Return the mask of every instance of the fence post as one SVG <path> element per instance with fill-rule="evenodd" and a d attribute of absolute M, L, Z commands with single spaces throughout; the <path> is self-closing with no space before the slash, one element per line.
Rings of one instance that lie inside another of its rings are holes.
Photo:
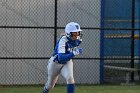
<path fill-rule="evenodd" d="M 134 68 L 134 55 L 135 57 L 134 52 L 134 33 L 135 29 L 134 31 L 135 25 L 135 0 L 132 0 L 132 19 L 131 24 L 132 28 L 131 39 L 131 68 Z M 131 75 L 131 81 L 134 81 L 134 72 L 132 72 Z"/>
<path fill-rule="evenodd" d="M 54 14 L 54 49 L 57 41 L 57 0 L 55 0 L 55 6 L 54 4 L 55 9 Z"/>

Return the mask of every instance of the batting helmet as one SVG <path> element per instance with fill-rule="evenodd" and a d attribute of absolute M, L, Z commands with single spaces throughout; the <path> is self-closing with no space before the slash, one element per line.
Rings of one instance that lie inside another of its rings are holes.
<path fill-rule="evenodd" d="M 79 32 L 83 30 L 80 29 L 80 25 L 79 24 L 74 22 L 71 22 L 67 24 L 65 28 L 65 33 L 68 37 L 71 33 L 72 32 Z"/>

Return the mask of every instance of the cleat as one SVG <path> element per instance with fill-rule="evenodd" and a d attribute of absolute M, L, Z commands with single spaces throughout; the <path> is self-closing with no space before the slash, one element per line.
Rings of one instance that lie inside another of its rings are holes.
<path fill-rule="evenodd" d="M 45 88 L 44 88 L 42 93 L 49 93 L 47 89 Z"/>

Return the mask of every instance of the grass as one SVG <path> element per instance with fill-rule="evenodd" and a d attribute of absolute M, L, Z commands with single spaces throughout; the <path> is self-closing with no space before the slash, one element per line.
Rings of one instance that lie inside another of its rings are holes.
<path fill-rule="evenodd" d="M 75 93 L 139 93 L 140 89 L 140 86 L 138 85 L 133 86 L 129 86 L 113 85 L 78 85 L 77 84 Z M 11 86 L 13 87 L 0 87 L 0 93 L 41 93 L 43 87 L 39 87 L 35 86 L 36 87 L 30 86 L 17 86 L 19 87 L 15 86 L 17 87 Z M 51 93 L 66 93 L 66 88 L 67 87 L 58 85 L 51 91 L 49 92 Z"/>

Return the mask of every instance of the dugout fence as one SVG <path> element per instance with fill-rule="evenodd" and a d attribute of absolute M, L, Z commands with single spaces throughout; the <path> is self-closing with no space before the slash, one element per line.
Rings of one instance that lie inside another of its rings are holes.
<path fill-rule="evenodd" d="M 113 69 L 108 69 L 104 68 L 104 65 L 134 68 L 140 68 L 139 48 L 140 43 L 139 39 L 140 31 L 139 6 L 138 8 L 139 2 L 132 0 L 103 0 L 102 2 L 99 0 L 56 0 L 52 1 L 48 0 L 2 0 L 0 3 L 0 60 L 0 85 L 35 85 L 42 85 L 46 82 L 47 72 L 47 62 L 51 55 L 57 40 L 61 34 L 64 30 L 64 26 L 70 21 L 74 21 L 79 22 L 83 30 L 83 44 L 79 47 L 83 47 L 84 51 L 83 55 L 74 58 L 74 64 L 75 79 L 77 84 L 99 84 L 107 82 L 111 82 L 120 81 L 120 82 L 125 81 L 125 72 L 117 71 Z M 139 81 L 139 71 L 135 72 L 132 72 L 130 77 L 132 81 Z M 65 82 L 62 77 L 58 80 L 58 84 L 62 84 Z M 117 11 L 118 13 L 113 12 L 114 10 L 122 8 L 122 12 Z M 128 3 L 123 6 L 122 2 Z"/>

